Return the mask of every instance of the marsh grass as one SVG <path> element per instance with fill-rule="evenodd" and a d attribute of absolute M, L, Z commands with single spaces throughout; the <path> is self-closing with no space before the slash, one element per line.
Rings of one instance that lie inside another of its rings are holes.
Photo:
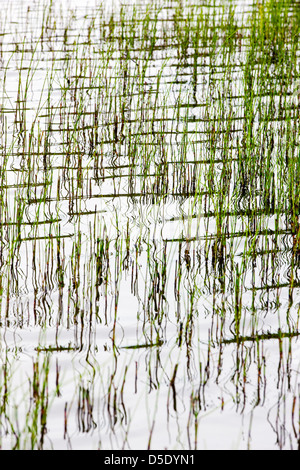
<path fill-rule="evenodd" d="M 0 61 L 0 294 L 1 355 L 0 384 L 0 434 L 2 448 L 183 448 L 204 448 L 231 447 L 236 435 L 228 427 L 228 417 L 239 428 L 242 415 L 245 437 L 240 447 L 300 448 L 296 415 L 299 407 L 298 372 L 300 226 L 299 222 L 299 7 L 290 0 L 267 0 L 246 5 L 241 2 L 156 1 L 110 6 L 104 3 L 86 9 L 60 5 L 58 1 L 36 3 L 34 8 L 22 1 L 13 11 L 8 4 L 1 12 Z M 267 427 L 262 445 L 252 426 L 262 415 Z M 25 379 L 14 364 L 24 364 Z"/>

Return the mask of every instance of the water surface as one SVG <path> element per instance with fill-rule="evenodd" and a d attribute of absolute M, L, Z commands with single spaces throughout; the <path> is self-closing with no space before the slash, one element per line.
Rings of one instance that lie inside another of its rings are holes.
<path fill-rule="evenodd" d="M 290 1 L 240 2 L 201 2 L 166 0 L 151 2 L 53 2 L 1 1 L 0 69 L 0 184 L 0 277 L 1 307 L 0 432 L 2 448 L 51 449 L 297 449 L 299 445 L 299 261 L 300 257 L 299 194 L 299 3 Z"/>

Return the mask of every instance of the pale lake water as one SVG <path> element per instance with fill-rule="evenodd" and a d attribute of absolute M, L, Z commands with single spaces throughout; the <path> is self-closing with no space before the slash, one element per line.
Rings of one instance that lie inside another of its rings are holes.
<path fill-rule="evenodd" d="M 52 1 L 0 1 L 0 70 L 0 444 L 3 449 L 274 449 L 299 448 L 300 345 L 299 341 L 300 273 L 297 180 L 293 187 L 290 160 L 295 158 L 295 175 L 299 168 L 299 47 L 294 34 L 299 23 L 299 2 L 287 2 L 285 24 L 285 59 L 276 45 L 269 52 L 251 43 L 251 19 L 257 10 L 257 25 L 264 24 L 266 41 L 272 39 L 273 18 L 257 2 L 162 0 L 143 2 Z M 260 158 L 266 162 L 262 173 L 255 165 Z"/>

